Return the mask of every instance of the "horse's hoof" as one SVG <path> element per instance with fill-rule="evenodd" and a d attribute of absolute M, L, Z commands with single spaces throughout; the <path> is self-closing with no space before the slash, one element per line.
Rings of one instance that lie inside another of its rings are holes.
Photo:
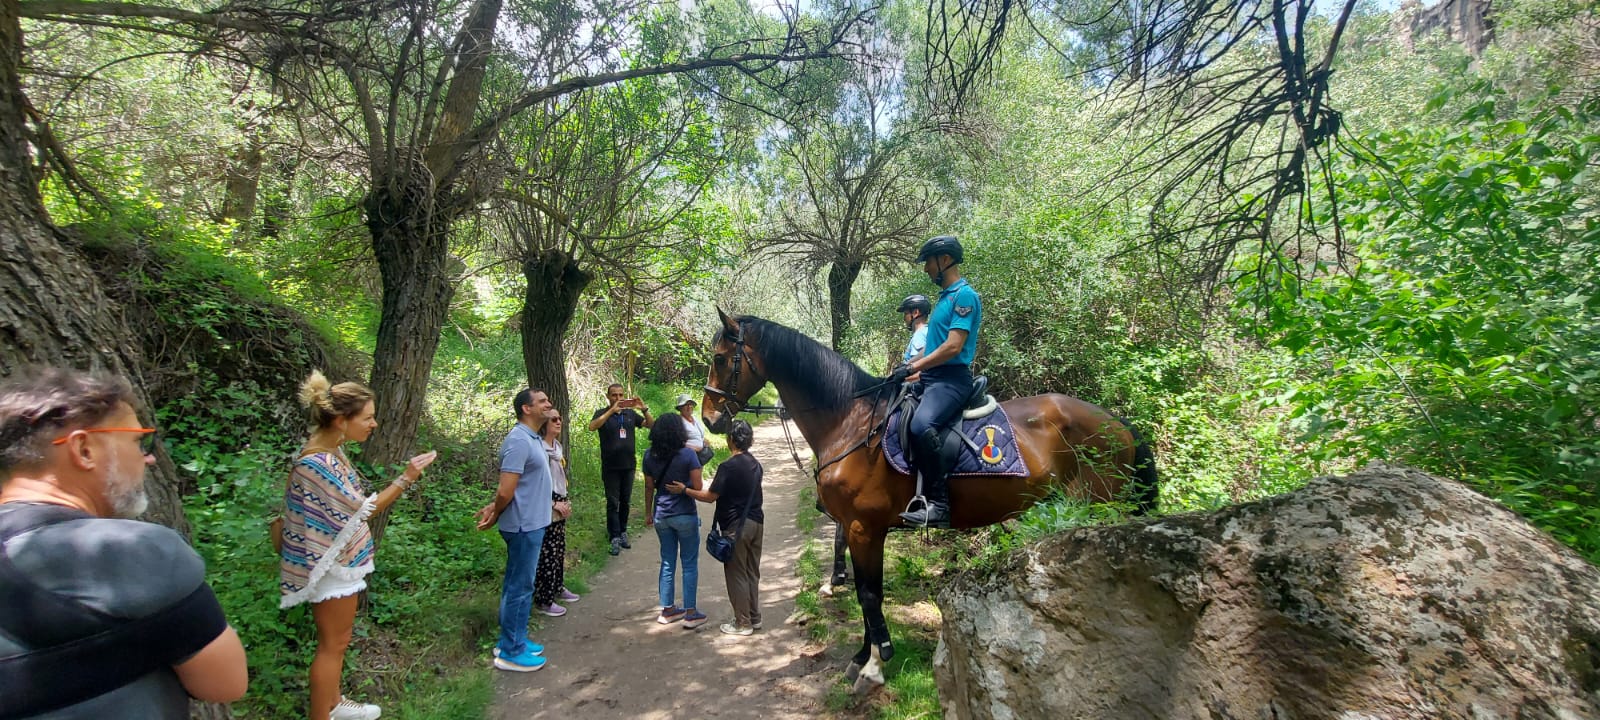
<path fill-rule="evenodd" d="M 855 682 L 860 673 L 862 668 L 861 664 L 852 661 L 847 667 L 845 673 L 845 677 L 848 682 Z"/>
<path fill-rule="evenodd" d="M 885 681 L 881 663 L 874 661 L 868 663 L 853 680 L 853 692 L 858 695 L 865 695 L 884 685 Z"/>
<path fill-rule="evenodd" d="M 834 586 L 830 583 L 825 583 L 818 589 L 818 596 L 823 598 L 832 597 L 834 593 Z"/>

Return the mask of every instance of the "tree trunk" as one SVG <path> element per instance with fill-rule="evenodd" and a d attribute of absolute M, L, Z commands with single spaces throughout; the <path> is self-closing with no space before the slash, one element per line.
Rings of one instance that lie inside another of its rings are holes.
<path fill-rule="evenodd" d="M 376 396 L 376 418 L 379 425 L 364 447 L 363 460 L 380 469 L 375 489 L 382 487 L 398 473 L 400 463 L 409 458 L 424 409 L 428 379 L 455 286 L 447 272 L 449 226 L 454 214 L 440 211 L 434 189 L 415 172 L 407 178 L 375 178 L 364 205 L 383 290 L 381 313 L 370 385 Z M 386 513 L 376 513 L 369 522 L 375 539 L 380 541 L 386 524 Z"/>
<path fill-rule="evenodd" d="M 247 135 L 245 146 L 237 150 L 229 160 L 226 175 L 224 200 L 219 219 L 234 221 L 238 226 L 235 242 L 242 243 L 254 234 L 253 222 L 257 201 L 263 158 L 262 144 L 253 132 Z"/>
<path fill-rule="evenodd" d="M 111 307 L 84 258 L 47 219 L 33 174 L 22 110 L 25 105 L 18 71 L 23 47 L 16 0 L 0 0 L 0 377 L 8 377 L 30 365 L 64 366 L 114 374 L 126 379 L 133 388 L 140 423 L 154 425 L 140 371 L 140 352 L 116 310 Z M 150 470 L 145 484 L 151 500 L 146 519 L 171 527 L 188 537 L 191 532 L 182 511 L 178 475 L 164 448 L 157 446 L 157 465 Z M 194 703 L 193 716 L 210 720 L 224 720 L 232 716 L 227 706 Z"/>
<path fill-rule="evenodd" d="M 64 366 L 109 373 L 125 378 L 133 388 L 140 422 L 153 424 L 141 376 L 139 350 L 116 308 L 111 307 L 85 260 L 46 216 L 33 174 L 22 109 L 26 102 L 20 87 L 19 69 L 22 41 L 16 0 L 0 0 L 0 376 L 9 376 L 28 365 Z M 152 502 L 145 518 L 176 529 L 187 537 L 190 531 L 182 511 L 178 475 L 165 449 L 157 449 L 158 464 L 150 471 L 146 485 Z"/>
<path fill-rule="evenodd" d="M 522 347 L 530 387 L 543 388 L 548 394 L 553 404 L 568 420 L 566 425 L 571 426 L 574 422 L 565 370 L 565 335 L 570 326 L 582 292 L 593 279 L 593 275 L 579 267 L 577 261 L 561 250 L 551 249 L 523 259 L 523 271 L 527 284 L 522 313 Z"/>
<path fill-rule="evenodd" d="M 294 185 L 298 168 L 298 160 L 291 156 L 274 162 L 273 166 L 278 178 L 276 189 L 271 183 L 262 207 L 261 236 L 267 238 L 278 238 L 292 220 Z"/>
<path fill-rule="evenodd" d="M 863 262 L 840 262 L 836 261 L 830 267 L 827 280 L 829 294 L 832 348 L 837 352 L 844 353 L 843 343 L 849 332 L 851 321 L 850 310 L 853 285 L 862 270 Z"/>

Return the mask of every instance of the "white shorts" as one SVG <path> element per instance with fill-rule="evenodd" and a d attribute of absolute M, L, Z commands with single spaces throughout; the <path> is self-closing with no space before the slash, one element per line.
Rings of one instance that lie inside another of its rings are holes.
<path fill-rule="evenodd" d="M 365 576 L 374 570 L 370 563 L 356 568 L 334 568 L 321 577 L 311 591 L 309 602 L 315 603 L 354 595 L 366 589 Z"/>

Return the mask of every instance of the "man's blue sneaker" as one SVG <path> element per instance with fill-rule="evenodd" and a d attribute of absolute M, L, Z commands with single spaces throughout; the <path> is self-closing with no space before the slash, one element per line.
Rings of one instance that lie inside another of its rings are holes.
<path fill-rule="evenodd" d="M 547 663 L 546 659 L 530 652 L 526 652 L 522 654 L 511 658 L 501 657 L 494 658 L 494 667 L 503 670 L 518 672 L 530 672 L 539 670 Z"/>
<path fill-rule="evenodd" d="M 526 643 L 526 654 L 530 654 L 536 656 L 542 656 L 545 650 L 543 645 L 532 642 L 531 637 Z M 502 654 L 500 649 L 497 645 L 492 651 L 493 657 L 498 657 Z"/>

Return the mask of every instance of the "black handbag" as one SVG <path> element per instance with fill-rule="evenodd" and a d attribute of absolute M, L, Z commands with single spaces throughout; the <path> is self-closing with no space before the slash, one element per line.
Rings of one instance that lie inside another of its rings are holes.
<path fill-rule="evenodd" d="M 697 457 L 702 466 L 703 466 L 710 462 L 714 456 L 714 451 L 709 444 L 703 445 L 701 449 L 697 451 Z"/>
<path fill-rule="evenodd" d="M 731 535 L 722 533 L 715 521 L 711 530 L 706 537 L 705 545 L 708 553 L 719 562 L 726 563 L 733 559 L 735 542 L 748 515 L 754 496 L 754 492 L 759 486 L 764 474 L 763 468 L 757 463 L 756 476 L 745 502 L 738 526 Z"/>

